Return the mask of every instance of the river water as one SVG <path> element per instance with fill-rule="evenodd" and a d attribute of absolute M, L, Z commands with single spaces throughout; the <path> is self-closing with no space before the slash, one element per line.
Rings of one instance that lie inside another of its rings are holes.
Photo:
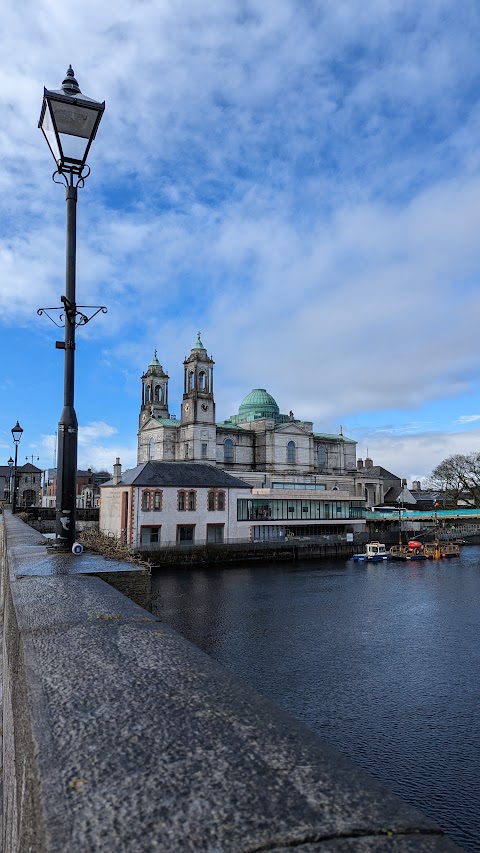
<path fill-rule="evenodd" d="M 207 653 L 316 732 L 391 789 L 435 819 L 452 839 L 472 853 L 480 852 L 480 547 L 463 547 L 460 558 L 436 562 L 368 564 L 329 560 L 313 562 L 155 573 L 153 582 L 155 612 Z"/>

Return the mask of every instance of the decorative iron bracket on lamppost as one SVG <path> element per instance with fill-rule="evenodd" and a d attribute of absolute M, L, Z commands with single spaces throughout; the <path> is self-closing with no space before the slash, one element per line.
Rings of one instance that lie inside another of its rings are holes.
<path fill-rule="evenodd" d="M 64 404 L 58 427 L 58 448 L 55 545 L 64 548 L 71 548 L 75 541 L 76 515 L 76 484 L 77 468 L 78 424 L 74 406 L 74 373 L 75 331 L 78 326 L 84 325 L 98 313 L 108 311 L 104 306 L 76 306 L 76 208 L 78 187 L 82 187 L 90 172 L 86 160 L 105 108 L 105 102 L 101 103 L 82 94 L 71 65 L 59 90 L 45 90 L 39 123 L 57 167 L 52 177 L 55 183 L 64 183 L 66 191 L 67 218 L 66 227 L 66 294 L 61 297 L 62 307 L 39 309 L 38 315 L 45 313 L 56 326 L 65 329 L 64 342 L 56 342 L 56 347 L 64 350 Z M 89 318 L 80 308 L 96 309 Z M 58 321 L 48 312 L 59 312 Z"/>
<path fill-rule="evenodd" d="M 72 323 L 74 321 L 75 327 L 84 326 L 99 313 L 107 313 L 107 308 L 103 306 L 72 305 L 63 295 L 61 299 L 63 306 L 43 308 L 39 308 L 36 313 L 40 316 L 44 314 L 59 328 L 65 328 L 66 322 Z M 95 309 L 94 313 L 89 317 L 78 309 Z M 65 349 L 65 342 L 57 342 L 55 347 Z M 58 318 L 59 323 L 54 317 L 50 316 L 49 312 L 59 312 Z"/>

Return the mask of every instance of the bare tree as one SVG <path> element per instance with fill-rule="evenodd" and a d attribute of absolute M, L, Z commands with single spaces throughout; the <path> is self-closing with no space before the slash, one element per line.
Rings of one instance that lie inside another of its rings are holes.
<path fill-rule="evenodd" d="M 473 508 L 480 508 L 480 453 L 471 453 L 465 455 L 459 454 L 453 455 L 444 460 L 433 470 L 430 480 L 432 488 L 441 491 L 449 503 L 456 506 L 460 500 L 467 506 Z"/>

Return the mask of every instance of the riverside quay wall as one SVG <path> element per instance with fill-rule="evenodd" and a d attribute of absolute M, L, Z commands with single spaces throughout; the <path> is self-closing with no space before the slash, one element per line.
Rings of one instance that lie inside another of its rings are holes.
<path fill-rule="evenodd" d="M 4 686 L 3 703 L 3 848 L 6 853 L 91 853 L 169 852 L 249 853 L 297 849 L 303 853 L 361 851 L 444 853 L 459 850 L 428 818 L 404 803 L 269 702 L 230 675 L 174 631 L 101 579 L 106 563 L 99 557 L 48 552 L 38 533 L 8 512 L 0 525 L 1 540 Z M 108 561 L 109 574 L 116 568 Z"/>
<path fill-rule="evenodd" d="M 361 540 L 357 539 L 356 545 L 341 540 L 335 541 L 282 541 L 277 543 L 265 542 L 248 543 L 192 545 L 184 547 L 178 546 L 147 546 L 141 545 L 132 550 L 144 561 L 149 563 L 153 569 L 170 569 L 180 566 L 220 566 L 224 568 L 238 564 L 274 562 L 295 562 L 301 560 L 315 560 L 327 558 L 339 558 L 348 559 L 359 550 L 363 550 L 367 537 Z"/>

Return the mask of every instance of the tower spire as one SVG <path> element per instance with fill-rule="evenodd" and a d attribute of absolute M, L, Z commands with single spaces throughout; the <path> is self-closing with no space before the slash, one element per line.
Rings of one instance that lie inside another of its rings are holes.
<path fill-rule="evenodd" d="M 157 357 L 157 349 L 155 349 L 153 357 L 146 371 L 142 376 L 142 394 L 139 423 L 140 428 L 152 417 L 157 419 L 170 418 L 168 407 L 168 383 L 169 377 L 164 371 Z"/>
<path fill-rule="evenodd" d="M 215 424 L 215 407 L 213 391 L 213 374 L 214 360 L 209 357 L 201 339 L 200 330 L 197 334 L 197 340 L 192 348 L 190 355 L 184 360 L 184 389 L 181 418 L 183 424 L 192 423 Z"/>

